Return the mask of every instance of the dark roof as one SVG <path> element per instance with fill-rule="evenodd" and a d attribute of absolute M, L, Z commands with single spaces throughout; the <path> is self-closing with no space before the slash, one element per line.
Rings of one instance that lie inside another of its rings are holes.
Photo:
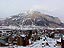
<path fill-rule="evenodd" d="M 8 43 L 6 41 L 2 40 L 0 40 L 0 43 L 4 44 Z"/>

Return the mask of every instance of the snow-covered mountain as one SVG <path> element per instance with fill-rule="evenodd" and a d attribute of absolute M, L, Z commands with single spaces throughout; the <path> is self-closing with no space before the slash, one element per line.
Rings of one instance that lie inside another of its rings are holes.
<path fill-rule="evenodd" d="M 52 27 L 63 27 L 63 23 L 60 21 L 58 17 L 54 17 L 46 14 L 44 14 L 38 11 L 29 11 L 24 13 L 20 13 L 17 15 L 10 16 L 10 17 L 5 19 L 3 23 L 0 23 L 2 26 L 2 24 L 5 25 L 18 25 L 16 26 L 21 25 L 34 25 L 39 26 Z"/>

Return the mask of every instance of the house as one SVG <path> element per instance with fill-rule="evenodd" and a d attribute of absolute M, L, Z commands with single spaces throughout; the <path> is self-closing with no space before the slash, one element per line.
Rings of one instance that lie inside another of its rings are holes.
<path fill-rule="evenodd" d="M 7 42 L 4 40 L 0 39 L 0 46 L 8 46 L 8 42 Z"/>

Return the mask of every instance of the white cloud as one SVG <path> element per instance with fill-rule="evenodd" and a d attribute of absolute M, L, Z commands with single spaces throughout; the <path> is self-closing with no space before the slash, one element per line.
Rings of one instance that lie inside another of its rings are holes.
<path fill-rule="evenodd" d="M 41 5 L 35 5 L 31 7 L 30 10 L 30 11 L 37 10 L 43 10 L 50 11 L 54 11 L 58 8 L 52 8 L 47 6 Z"/>

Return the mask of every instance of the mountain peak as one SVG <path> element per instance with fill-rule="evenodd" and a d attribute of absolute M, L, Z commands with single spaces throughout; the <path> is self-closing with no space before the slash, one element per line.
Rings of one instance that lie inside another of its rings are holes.
<path fill-rule="evenodd" d="M 63 27 L 64 23 L 63 25 L 62 23 L 59 19 L 58 17 L 54 17 L 40 12 L 38 11 L 28 11 L 24 13 L 23 12 L 17 15 L 11 16 L 10 18 L 6 19 L 5 19 L 3 24 L 6 25 L 23 25 L 21 24 L 26 25 L 30 25 L 32 24 L 38 26 L 53 27 Z M 29 18 L 30 18 L 30 19 L 29 20 Z M 1 24 L 2 24 L 2 23 L 1 22 Z"/>

